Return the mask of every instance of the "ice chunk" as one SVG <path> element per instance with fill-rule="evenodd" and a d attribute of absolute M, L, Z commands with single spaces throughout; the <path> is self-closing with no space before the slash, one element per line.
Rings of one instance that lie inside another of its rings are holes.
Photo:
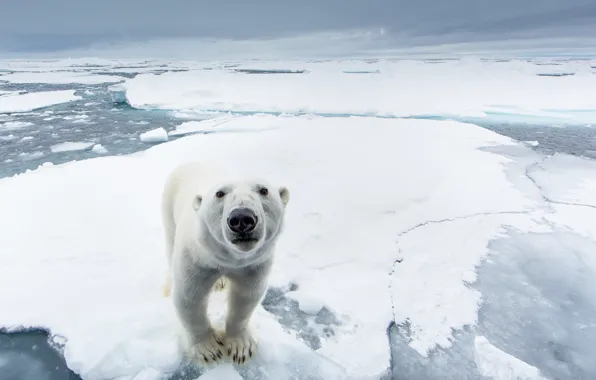
<path fill-rule="evenodd" d="M 10 141 L 16 139 L 16 136 L 12 134 L 8 134 L 10 135 L 6 135 L 0 136 L 0 141 Z"/>
<path fill-rule="evenodd" d="M 476 362 L 482 375 L 495 380 L 548 380 L 541 375 L 538 369 L 504 352 L 493 345 L 484 336 L 478 336 L 475 340 L 475 348 Z"/>
<path fill-rule="evenodd" d="M 94 143 L 86 142 L 66 142 L 57 144 L 51 146 L 50 149 L 52 153 L 56 153 L 76 151 L 80 151 L 87 150 L 93 146 L 94 146 Z"/>
<path fill-rule="evenodd" d="M 109 87 L 108 86 L 108 90 L 111 98 L 114 103 L 128 103 L 126 96 L 126 89 L 121 85 L 113 85 Z"/>
<path fill-rule="evenodd" d="M 151 143 L 164 142 L 168 141 L 168 134 L 164 128 L 160 127 L 143 133 L 141 133 L 139 137 L 142 142 Z"/>
<path fill-rule="evenodd" d="M 12 113 L 27 112 L 59 104 L 80 100 L 82 97 L 74 95 L 75 90 L 62 90 L 58 91 L 52 91 L 28 93 L 20 95 L 12 95 L 0 97 L 0 113 Z"/>
<path fill-rule="evenodd" d="M 99 154 L 107 154 L 108 152 L 108 151 L 103 145 L 99 144 L 94 144 L 92 148 L 92 152 Z"/>
<path fill-rule="evenodd" d="M 1 124 L 0 125 L 0 129 L 5 130 L 14 130 L 26 128 L 30 126 L 35 125 L 34 124 L 30 122 L 16 121 L 9 121 Z"/>
<path fill-rule="evenodd" d="M 23 152 L 19 153 L 19 156 L 22 160 L 27 161 L 37 159 L 44 156 L 44 153 L 40 151 L 35 151 L 30 153 L 28 152 Z"/>

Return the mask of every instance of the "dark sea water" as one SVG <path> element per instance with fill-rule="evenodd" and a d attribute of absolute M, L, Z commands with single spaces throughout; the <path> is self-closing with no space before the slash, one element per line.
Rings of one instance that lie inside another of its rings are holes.
<path fill-rule="evenodd" d="M 134 153 L 152 146 L 139 140 L 139 134 L 163 126 L 168 132 L 184 121 L 167 112 L 136 110 L 125 104 L 115 104 L 110 97 L 107 84 L 88 85 L 78 84 L 61 85 L 39 84 L 0 84 L 0 90 L 30 92 L 69 89 L 76 89 L 81 100 L 22 114 L 0 115 L 0 178 L 11 176 L 29 169 L 34 169 L 47 161 L 55 164 L 92 158 L 102 155 L 120 155 Z M 48 332 L 43 330 L 32 330 L 9 332 L 0 330 L 0 380 L 75 380 L 80 378 L 68 369 L 60 352 L 60 347 L 51 346 L 48 342 Z M 545 154 L 560 152 L 581 156 L 596 158 L 596 128 L 585 126 L 568 126 L 513 124 L 489 124 L 481 126 L 526 143 L 533 149 Z M 57 153 L 51 152 L 51 147 L 65 142 L 87 142 L 103 146 L 108 152 L 99 153 L 90 149 Z M 135 74 L 122 75 L 128 77 Z"/>

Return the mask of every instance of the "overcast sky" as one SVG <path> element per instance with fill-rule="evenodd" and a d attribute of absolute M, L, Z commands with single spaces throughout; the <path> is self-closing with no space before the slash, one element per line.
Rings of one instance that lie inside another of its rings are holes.
<path fill-rule="evenodd" d="M 95 43 L 123 41 L 144 41 L 157 38 L 186 37 L 206 37 L 244 39 L 267 38 L 318 31 L 371 28 L 384 28 L 390 36 L 397 36 L 395 44 L 403 43 L 410 37 L 421 36 L 440 42 L 448 36 L 463 41 L 505 38 L 529 35 L 554 37 L 596 35 L 596 0 L 304 0 L 298 1 L 272 0 L 0 0 L 0 50 L 18 52 L 51 51 L 86 47 Z"/>

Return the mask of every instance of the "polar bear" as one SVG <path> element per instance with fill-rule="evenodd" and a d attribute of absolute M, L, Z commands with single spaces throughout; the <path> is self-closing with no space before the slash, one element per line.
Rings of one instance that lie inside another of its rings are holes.
<path fill-rule="evenodd" d="M 185 332 L 184 347 L 189 357 L 201 364 L 216 362 L 226 353 L 236 363 L 242 363 L 254 355 L 256 350 L 256 340 L 249 330 L 248 321 L 266 291 L 268 276 L 273 262 L 276 243 L 282 230 L 285 210 L 289 200 L 289 190 L 285 187 L 275 187 L 263 180 L 253 179 L 230 181 L 223 172 L 206 163 L 192 162 L 175 167 L 166 180 L 162 196 L 162 221 L 165 233 L 168 264 L 168 272 L 163 295 L 171 295 L 177 315 Z M 225 287 L 229 288 L 228 310 L 224 332 L 215 331 L 207 315 L 208 298 L 211 291 Z"/>

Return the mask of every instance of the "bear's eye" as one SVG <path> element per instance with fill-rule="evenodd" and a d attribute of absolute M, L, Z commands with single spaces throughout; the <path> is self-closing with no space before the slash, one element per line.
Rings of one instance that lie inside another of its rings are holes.
<path fill-rule="evenodd" d="M 266 188 L 261 188 L 259 191 L 259 193 L 263 196 L 267 196 L 268 194 L 268 189 Z"/>
<path fill-rule="evenodd" d="M 225 192 L 224 192 L 220 190 L 221 191 L 217 191 L 215 194 L 217 198 L 223 198 L 225 196 Z"/>

